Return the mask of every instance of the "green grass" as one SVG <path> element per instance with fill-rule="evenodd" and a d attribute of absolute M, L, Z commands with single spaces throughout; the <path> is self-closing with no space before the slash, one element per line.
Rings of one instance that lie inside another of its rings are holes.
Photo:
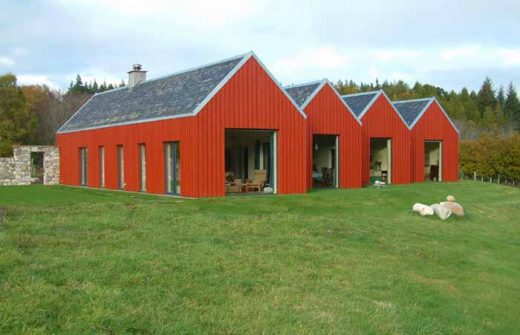
<path fill-rule="evenodd" d="M 298 334 L 341 333 L 366 334 L 518 334 L 520 330 L 520 190 L 512 188 L 475 182 L 443 184 L 431 183 L 388 187 L 384 189 L 328 190 L 293 196 L 257 196 L 191 200 L 63 187 L 0 187 L 0 206 L 8 210 L 0 230 L 0 333 L 177 334 L 236 334 L 257 333 Z M 466 207 L 467 217 L 442 221 L 434 217 L 421 217 L 411 212 L 413 202 L 432 203 L 442 201 L 450 193 Z"/>

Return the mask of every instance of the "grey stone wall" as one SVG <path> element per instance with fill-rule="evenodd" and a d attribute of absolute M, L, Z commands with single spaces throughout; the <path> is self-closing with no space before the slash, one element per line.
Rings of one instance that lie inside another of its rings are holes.
<path fill-rule="evenodd" d="M 60 157 L 58 148 L 53 146 L 15 146 L 13 149 L 13 157 L 0 158 L 0 185 L 26 185 L 31 184 L 31 152 L 44 152 L 44 157 L 43 161 L 44 169 L 43 183 L 47 185 L 59 184 L 59 163 Z"/>

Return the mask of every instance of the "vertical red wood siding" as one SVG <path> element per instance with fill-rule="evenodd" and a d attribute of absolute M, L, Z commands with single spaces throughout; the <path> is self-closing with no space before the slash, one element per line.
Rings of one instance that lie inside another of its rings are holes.
<path fill-rule="evenodd" d="M 308 188 L 312 187 L 312 179 L 313 135 L 317 134 L 326 135 L 337 135 L 339 140 L 338 157 L 338 164 L 339 188 L 354 188 L 361 187 L 361 126 L 343 103 L 340 97 L 335 93 L 330 85 L 326 84 L 316 95 L 310 103 L 305 108 L 305 112 L 308 116 L 307 159 L 307 176 Z"/>
<path fill-rule="evenodd" d="M 88 147 L 88 186 L 99 187 L 99 165 L 98 146 L 105 146 L 105 188 L 118 189 L 117 154 L 117 145 L 122 145 L 124 149 L 124 169 L 125 183 L 124 190 L 139 191 L 139 173 L 138 144 L 142 143 L 146 144 L 147 184 L 147 193 L 165 193 L 164 170 L 164 142 L 180 141 L 181 195 L 194 197 L 225 196 L 224 176 L 225 162 L 225 128 L 266 129 L 277 131 L 277 181 L 278 193 L 304 193 L 307 188 L 306 121 L 295 107 L 254 58 L 250 58 L 242 67 L 195 117 L 186 117 L 129 125 L 66 133 L 57 135 L 57 143 L 60 149 L 60 174 L 61 183 L 69 185 L 79 185 L 79 147 Z"/>
<path fill-rule="evenodd" d="M 417 182 L 424 182 L 424 141 L 442 141 L 442 181 L 457 181 L 459 176 L 459 135 L 447 118 L 436 101 L 434 101 L 411 130 L 412 136 L 412 181 Z"/>
<path fill-rule="evenodd" d="M 380 95 L 365 114 L 362 118 L 362 131 L 363 143 L 362 148 L 363 152 L 362 165 L 362 182 L 365 185 L 370 183 L 370 138 L 392 138 L 392 163 L 391 178 L 393 184 L 404 184 L 409 183 L 411 178 L 410 147 L 410 132 L 408 128 L 398 115 L 389 101 L 384 95 Z"/>

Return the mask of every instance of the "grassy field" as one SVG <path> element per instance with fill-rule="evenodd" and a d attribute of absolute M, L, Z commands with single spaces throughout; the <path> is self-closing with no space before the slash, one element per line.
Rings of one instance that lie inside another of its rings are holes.
<path fill-rule="evenodd" d="M 447 184 L 421 184 L 373 189 L 316 191 L 305 195 L 283 196 L 254 196 L 191 200 L 62 187 L 0 187 L 0 206 L 8 210 L 0 229 L 0 333 L 177 334 L 238 334 L 256 333 L 298 334 L 341 333 L 366 334 L 519 334 L 520 327 L 520 190 L 475 181 Z M 434 217 L 421 217 L 410 212 L 413 202 L 432 203 L 442 201 L 450 193 L 466 207 L 467 217 L 442 221 Z"/>

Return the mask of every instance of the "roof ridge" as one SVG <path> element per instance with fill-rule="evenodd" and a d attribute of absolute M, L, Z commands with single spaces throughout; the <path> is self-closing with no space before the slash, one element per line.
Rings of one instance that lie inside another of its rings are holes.
<path fill-rule="evenodd" d="M 250 52 L 216 61 L 193 67 L 175 72 L 168 74 L 149 79 L 142 83 L 140 83 L 140 85 L 145 83 L 163 79 L 174 76 L 193 71 L 219 64 L 238 59 L 243 58 L 250 56 L 253 52 Z"/>
<path fill-rule="evenodd" d="M 317 80 L 301 83 L 297 84 L 293 84 L 285 86 L 283 86 L 284 89 L 288 89 L 300 87 L 304 86 L 308 86 L 316 84 L 319 84 L 326 80 L 327 79 L 319 79 L 321 80 Z"/>
<path fill-rule="evenodd" d="M 415 99 L 401 100 L 391 102 L 394 104 L 403 103 L 409 103 L 423 101 L 428 101 L 436 98 L 434 97 L 429 97 L 425 98 L 419 98 Z"/>
<path fill-rule="evenodd" d="M 380 89 L 379 90 L 375 90 L 371 91 L 363 92 L 354 93 L 341 95 L 342 99 L 344 97 L 349 97 L 362 95 L 373 94 L 377 94 L 384 90 Z"/>
<path fill-rule="evenodd" d="M 198 66 L 193 67 L 175 72 L 148 79 L 143 82 L 137 85 L 140 85 L 158 80 L 164 79 L 185 73 L 215 65 L 226 62 L 241 58 L 244 58 L 252 54 L 250 52 L 217 61 L 215 61 Z M 129 89 L 128 85 L 123 87 L 120 87 L 109 90 L 102 92 L 95 93 L 94 95 L 99 95 L 116 91 L 124 89 Z"/>

